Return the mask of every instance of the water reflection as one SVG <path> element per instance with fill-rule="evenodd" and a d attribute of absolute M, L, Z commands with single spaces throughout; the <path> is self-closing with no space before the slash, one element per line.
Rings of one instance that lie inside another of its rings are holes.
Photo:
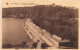
<path fill-rule="evenodd" d="M 26 33 L 24 29 L 24 20 L 22 19 L 8 18 L 3 18 L 2 21 L 2 44 L 8 44 L 14 45 L 21 44 L 24 40 L 26 42 L 30 42 L 31 41 L 28 35 L 25 35 Z M 10 46 L 11 45 L 9 45 L 9 46 Z"/>

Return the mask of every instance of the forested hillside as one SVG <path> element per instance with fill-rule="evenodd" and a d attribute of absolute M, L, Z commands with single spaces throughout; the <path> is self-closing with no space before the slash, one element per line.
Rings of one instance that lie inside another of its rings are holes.
<path fill-rule="evenodd" d="M 35 23 L 42 28 L 48 30 L 50 32 L 52 33 L 50 34 L 55 34 L 63 38 L 67 38 L 66 37 L 72 40 L 76 40 L 77 39 L 78 27 L 78 18 L 77 20 L 78 16 L 78 10 L 74 8 L 71 8 L 59 6 L 49 5 L 51 6 L 47 6 L 41 5 L 43 6 L 37 6 L 33 7 L 31 12 L 32 16 L 32 18 L 34 22 Z M 72 39 L 72 37 L 73 37 L 73 38 Z"/>
<path fill-rule="evenodd" d="M 3 19 L 5 17 L 14 17 L 9 15 L 13 15 L 19 17 L 20 14 L 24 14 L 24 17 L 26 17 L 26 15 L 29 11 L 30 7 L 11 7 L 7 8 L 3 8 L 2 11 L 2 15 Z"/>

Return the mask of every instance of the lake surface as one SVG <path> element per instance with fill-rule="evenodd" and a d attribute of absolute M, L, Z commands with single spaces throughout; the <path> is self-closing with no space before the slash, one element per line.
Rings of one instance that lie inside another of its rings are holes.
<path fill-rule="evenodd" d="M 14 45 L 21 44 L 24 40 L 26 42 L 30 42 L 31 41 L 29 37 L 26 33 L 24 29 L 24 19 L 20 19 L 12 18 L 3 18 L 2 21 L 2 44 L 10 44 Z"/>

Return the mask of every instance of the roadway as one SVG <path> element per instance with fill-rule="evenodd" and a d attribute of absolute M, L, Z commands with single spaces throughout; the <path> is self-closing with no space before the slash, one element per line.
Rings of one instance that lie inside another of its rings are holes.
<path fill-rule="evenodd" d="M 32 22 L 31 22 L 29 18 L 26 22 L 25 20 L 25 27 L 24 27 L 27 33 L 31 39 L 35 42 L 38 40 L 40 40 L 41 43 L 45 43 L 49 45 L 51 49 L 52 48 L 59 48 L 59 41 L 51 36 L 50 33 L 45 30 L 42 29 L 37 26 Z"/>

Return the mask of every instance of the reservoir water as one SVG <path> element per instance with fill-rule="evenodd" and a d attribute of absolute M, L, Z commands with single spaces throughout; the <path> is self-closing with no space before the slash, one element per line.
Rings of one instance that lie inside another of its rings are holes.
<path fill-rule="evenodd" d="M 29 37 L 26 33 L 24 29 L 24 19 L 20 19 L 12 18 L 3 18 L 2 21 L 2 44 L 10 44 L 14 45 L 21 44 L 24 40 L 26 42 L 30 42 L 31 41 Z"/>

